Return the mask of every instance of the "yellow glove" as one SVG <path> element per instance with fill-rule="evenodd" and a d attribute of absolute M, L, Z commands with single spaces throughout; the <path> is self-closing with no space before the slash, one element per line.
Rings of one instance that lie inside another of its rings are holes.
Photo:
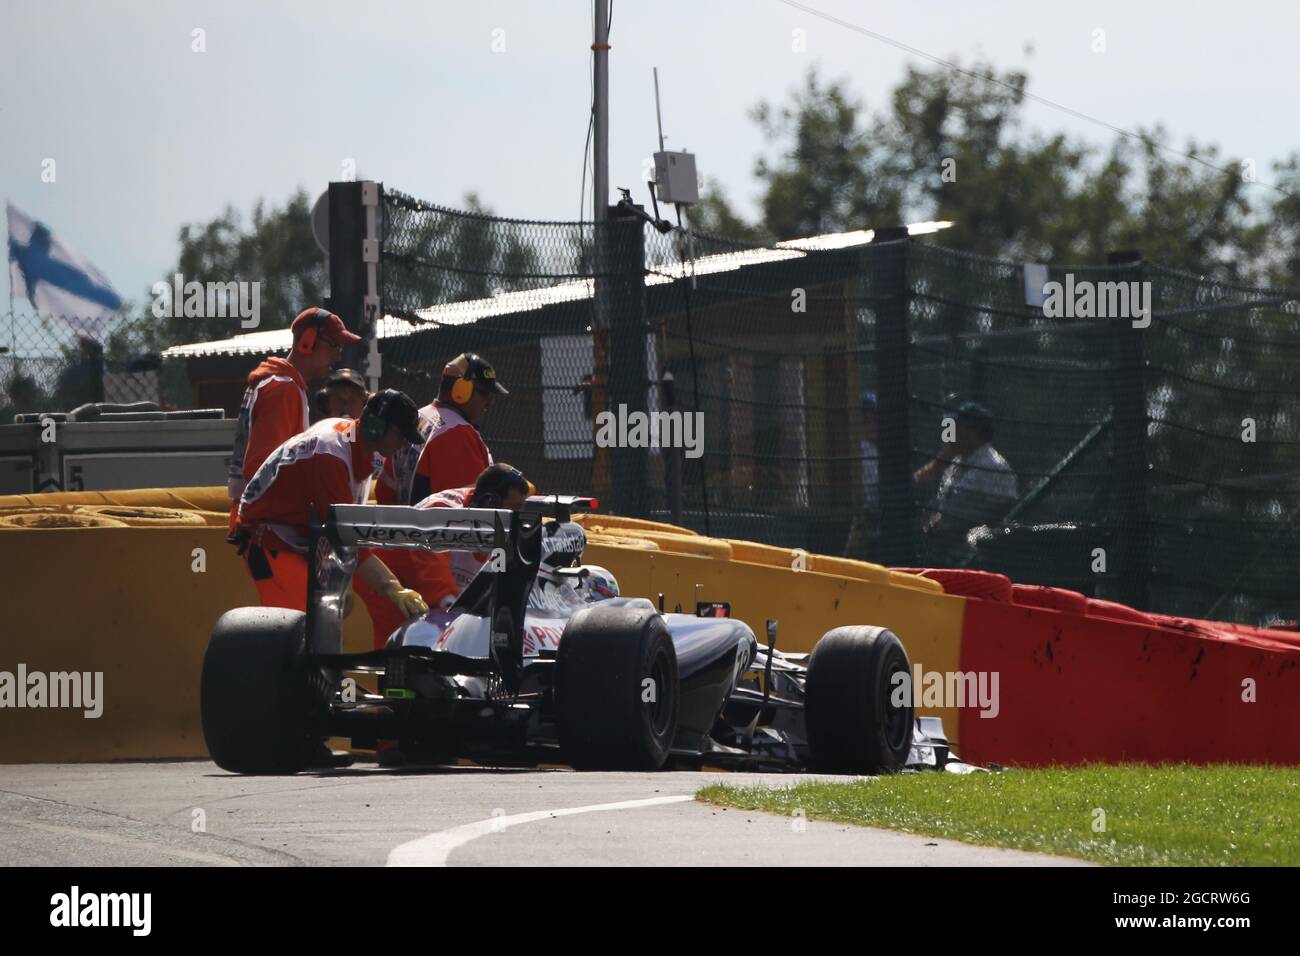
<path fill-rule="evenodd" d="M 399 582 L 397 586 L 385 591 L 385 595 L 406 617 L 411 618 L 421 617 L 429 611 L 428 607 L 422 596 L 418 592 L 402 587 Z"/>
<path fill-rule="evenodd" d="M 407 617 L 411 618 L 423 616 L 428 610 L 428 606 L 418 592 L 405 588 L 398 579 L 377 556 L 372 555 L 358 566 L 356 574 L 374 590 L 387 598 Z"/>

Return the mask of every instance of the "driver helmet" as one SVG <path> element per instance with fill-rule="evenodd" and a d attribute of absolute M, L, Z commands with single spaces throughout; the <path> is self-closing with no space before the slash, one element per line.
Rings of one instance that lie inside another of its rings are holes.
<path fill-rule="evenodd" d="M 601 566 L 593 565 L 583 565 L 584 573 L 580 587 L 587 592 L 593 600 L 599 600 L 620 597 L 620 591 L 618 582 L 614 575 L 607 569 Z"/>

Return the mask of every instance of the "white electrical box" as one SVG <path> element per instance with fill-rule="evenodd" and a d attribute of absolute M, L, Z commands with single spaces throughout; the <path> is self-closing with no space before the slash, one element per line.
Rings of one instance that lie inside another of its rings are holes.
<path fill-rule="evenodd" d="M 692 204 L 699 201 L 699 189 L 694 154 L 686 152 L 661 151 L 654 154 L 656 186 L 658 202 L 674 204 Z"/>

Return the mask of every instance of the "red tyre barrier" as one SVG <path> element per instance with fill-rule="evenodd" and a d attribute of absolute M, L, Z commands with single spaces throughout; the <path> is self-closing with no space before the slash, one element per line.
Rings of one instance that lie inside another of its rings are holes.
<path fill-rule="evenodd" d="M 1089 598 L 1087 602 L 1086 616 L 1141 624 L 1147 626 L 1155 626 L 1158 622 L 1154 616 L 1119 603 L 1097 599 Z"/>
<path fill-rule="evenodd" d="M 1150 615 L 1159 626 L 1197 636 L 1230 642 L 1261 649 L 1283 651 L 1300 648 L 1300 634 L 1287 630 L 1260 628 L 1224 622 L 1216 622 L 1154 614 Z"/>
<path fill-rule="evenodd" d="M 1017 605 L 1040 608 L 1075 614 L 1082 616 L 1086 613 L 1088 599 L 1081 593 L 1065 589 L 1034 585 L 1013 584 L 1012 589 L 1013 602 Z"/>
<path fill-rule="evenodd" d="M 1289 633 L 1167 618 L 1150 627 L 1101 618 L 1048 613 L 1035 608 L 984 601 L 966 601 L 960 671 L 997 674 L 997 709 L 960 708 L 957 739 L 964 760 L 1026 766 L 1095 762 L 1300 763 L 1300 650 Z"/>
<path fill-rule="evenodd" d="M 1300 632 L 1291 626 L 1285 627 L 1274 626 L 1262 628 L 1233 624 L 1223 624 L 1222 628 L 1226 633 L 1255 646 L 1280 647 L 1291 647 L 1300 648 Z"/>
<path fill-rule="evenodd" d="M 937 581 L 943 586 L 945 593 L 1005 603 L 1010 603 L 1012 599 L 1012 583 L 1006 575 L 983 571 L 961 569 L 891 568 L 893 570 L 925 577 Z"/>

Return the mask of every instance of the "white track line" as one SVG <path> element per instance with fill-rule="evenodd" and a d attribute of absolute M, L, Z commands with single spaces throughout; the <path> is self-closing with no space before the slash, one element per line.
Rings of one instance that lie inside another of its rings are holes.
<path fill-rule="evenodd" d="M 460 847 L 480 837 L 499 832 L 511 827 L 541 820 L 586 813 L 633 809 L 666 804 L 693 801 L 695 797 L 688 795 L 678 795 L 559 809 L 544 810 L 507 816 L 495 816 L 488 819 L 433 833 L 395 847 L 388 856 L 386 865 L 390 867 L 445 867 L 450 854 Z"/>

